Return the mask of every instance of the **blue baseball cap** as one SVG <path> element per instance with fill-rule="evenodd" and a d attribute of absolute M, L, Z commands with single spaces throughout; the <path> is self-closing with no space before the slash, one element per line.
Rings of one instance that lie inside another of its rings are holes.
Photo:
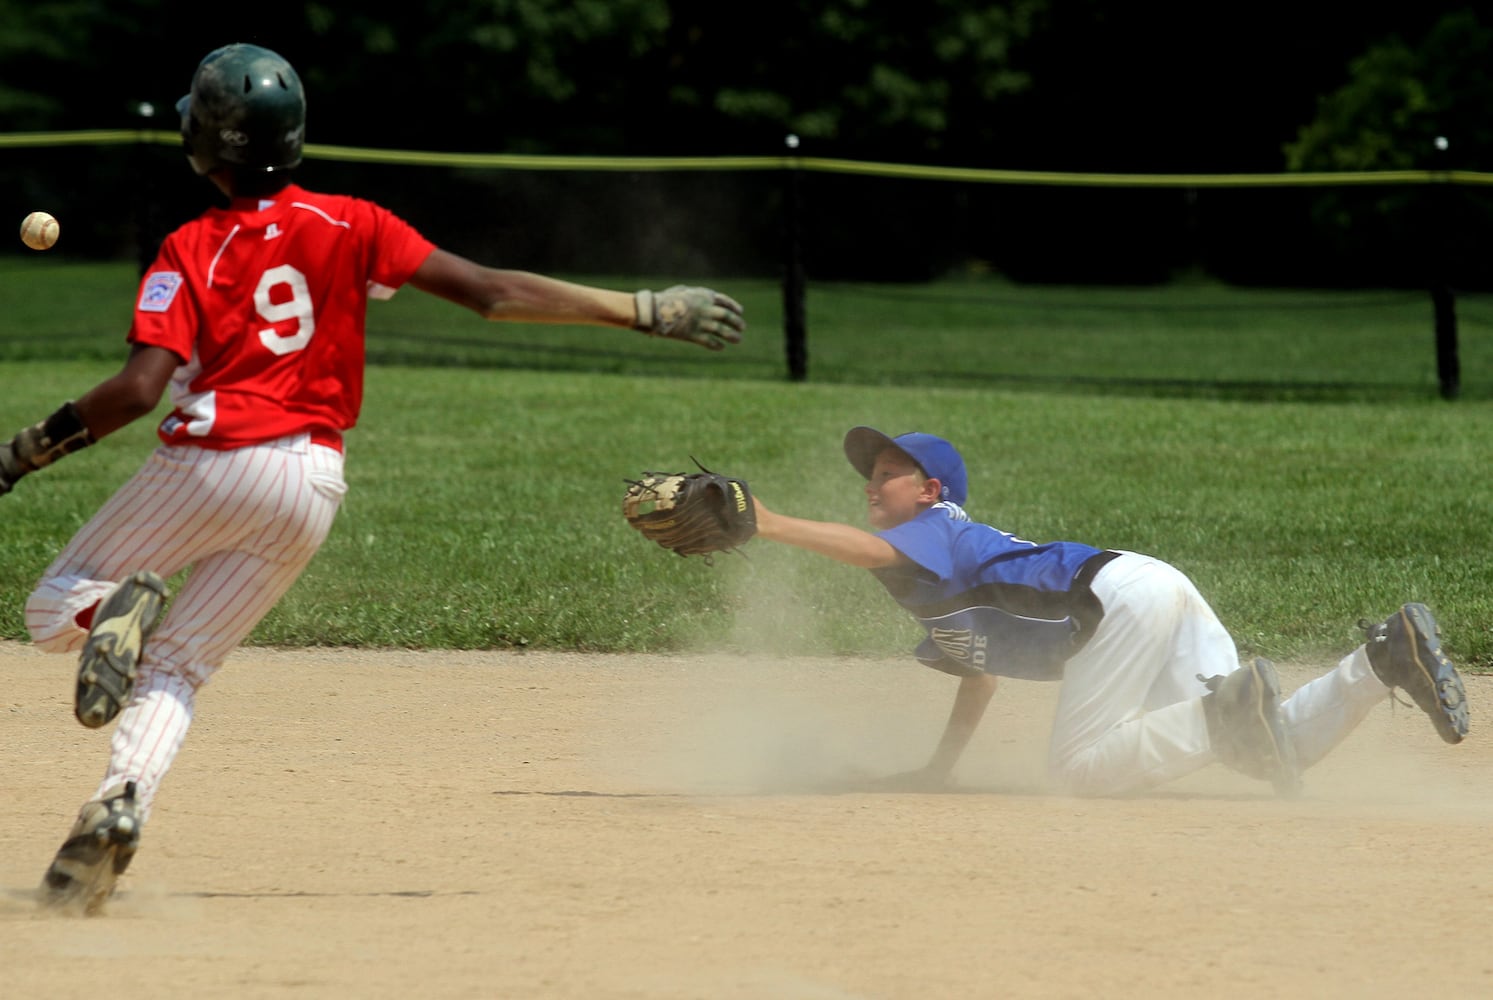
<path fill-rule="evenodd" d="M 887 447 L 896 447 L 915 461 L 927 477 L 937 479 L 942 486 L 941 499 L 963 506 L 967 498 L 967 481 L 965 465 L 959 452 L 944 439 L 925 433 L 906 433 L 893 438 L 868 426 L 856 426 L 848 432 L 844 441 L 844 451 L 851 464 L 868 481 L 871 477 L 877 455 Z"/>

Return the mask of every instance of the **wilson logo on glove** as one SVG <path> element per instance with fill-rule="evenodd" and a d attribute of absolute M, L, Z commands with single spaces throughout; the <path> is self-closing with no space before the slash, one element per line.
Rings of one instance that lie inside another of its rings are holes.
<path fill-rule="evenodd" d="M 748 485 L 742 480 L 713 473 L 701 466 L 699 473 L 668 473 L 646 472 L 640 480 L 629 480 L 622 506 L 624 516 L 630 525 L 648 538 L 682 556 L 703 555 L 708 563 L 714 552 L 735 550 L 756 534 L 755 510 Z"/>

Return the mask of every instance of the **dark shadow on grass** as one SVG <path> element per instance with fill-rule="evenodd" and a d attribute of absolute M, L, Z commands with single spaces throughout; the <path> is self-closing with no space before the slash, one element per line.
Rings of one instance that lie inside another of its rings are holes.
<path fill-rule="evenodd" d="M 367 344 L 367 358 L 370 363 L 422 367 L 461 367 L 508 368 L 553 367 L 559 370 L 586 370 L 596 368 L 595 361 L 603 361 L 699 368 L 720 364 L 715 353 L 681 343 L 679 357 L 660 358 L 657 354 L 603 348 L 428 335 L 410 336 L 370 332 Z M 544 358 L 561 359 L 567 363 L 550 365 L 518 364 L 506 359 L 475 360 L 497 353 L 518 353 Z M 469 350 L 471 354 L 452 353 Z"/>
<path fill-rule="evenodd" d="M 1182 301 L 1140 298 L 1150 289 L 1144 285 L 1134 288 L 1135 299 L 1090 299 L 1091 289 L 1073 291 L 1062 285 L 1027 285 L 1020 294 L 949 292 L 946 286 L 927 288 L 891 284 L 819 283 L 810 287 L 809 294 L 833 296 L 839 294 L 856 299 L 877 299 L 885 301 L 924 302 L 935 300 L 939 302 L 1021 309 L 1071 308 L 1079 311 L 1197 313 L 1233 313 L 1270 311 L 1337 312 L 1420 304 L 1428 301 L 1428 293 L 1419 290 L 1366 291 L 1358 293 L 1332 293 L 1326 298 L 1314 298 L 1309 290 L 1290 297 L 1276 289 L 1277 298 L 1263 302 L 1246 300 L 1235 302 Z"/>
<path fill-rule="evenodd" d="M 1338 402 L 1430 399 L 1438 396 L 1435 390 L 1422 384 L 1406 383 L 1291 381 L 1080 376 L 1069 375 L 1053 376 L 984 372 L 924 370 L 898 373 L 894 378 L 897 383 L 921 382 L 939 385 L 994 387 L 1050 393 L 1067 391 L 1075 395 L 1120 395 L 1156 398 L 1207 399 L 1267 402 Z"/>
<path fill-rule="evenodd" d="M 1402 401 L 1436 398 L 1436 390 L 1421 383 L 1356 381 L 1352 382 L 1056 375 L 1040 375 L 958 369 L 816 371 L 811 360 L 808 383 L 852 385 L 889 384 L 987 388 L 1058 393 L 1271 402 L 1297 401 L 1302 402 Z M 368 359 L 373 364 L 408 367 L 607 374 L 624 373 L 644 377 L 697 377 L 743 381 L 764 379 L 761 361 L 744 366 L 682 344 L 680 355 L 667 357 L 623 350 L 556 345 L 423 336 L 408 339 L 408 353 L 370 341 Z M 514 358 L 514 353 L 531 355 L 531 359 Z"/>

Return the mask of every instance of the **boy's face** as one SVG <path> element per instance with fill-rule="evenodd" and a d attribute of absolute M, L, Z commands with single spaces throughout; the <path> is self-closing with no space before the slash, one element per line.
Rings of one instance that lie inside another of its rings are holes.
<path fill-rule="evenodd" d="M 872 469 L 872 474 L 865 487 L 868 504 L 868 520 L 876 530 L 885 530 L 909 521 L 937 500 L 938 485 L 936 480 L 927 479 L 914 461 L 899 449 L 888 447 L 878 454 Z"/>

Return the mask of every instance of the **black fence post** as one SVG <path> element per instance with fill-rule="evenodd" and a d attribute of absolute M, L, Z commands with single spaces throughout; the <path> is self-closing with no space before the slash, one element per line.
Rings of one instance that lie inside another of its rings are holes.
<path fill-rule="evenodd" d="M 1450 286 L 1438 279 L 1431 290 L 1433 308 L 1438 377 L 1441 397 L 1449 400 L 1457 398 L 1460 393 L 1460 365 L 1458 349 L 1457 323 L 1454 294 Z"/>
<path fill-rule="evenodd" d="M 1451 200 L 1454 190 L 1449 173 L 1449 141 L 1443 136 L 1437 136 L 1434 142 L 1431 208 L 1432 256 L 1431 294 L 1433 309 L 1437 370 L 1441 396 L 1451 401 L 1460 395 L 1460 369 L 1455 296 L 1451 282 L 1452 227 L 1456 224 L 1453 216 Z"/>
<path fill-rule="evenodd" d="M 783 282 L 783 300 L 785 343 L 789 378 L 793 381 L 804 381 L 807 376 L 807 343 L 805 300 L 806 293 L 801 241 L 801 194 L 797 150 L 799 143 L 798 135 L 788 134 L 784 142 L 790 152 L 785 174 L 784 209 L 785 237 L 785 266 Z"/>

